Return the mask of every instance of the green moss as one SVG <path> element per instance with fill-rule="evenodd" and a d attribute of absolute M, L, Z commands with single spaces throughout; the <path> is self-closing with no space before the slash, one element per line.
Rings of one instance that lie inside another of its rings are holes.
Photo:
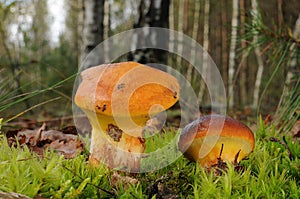
<path fill-rule="evenodd" d="M 158 198 L 164 195 L 193 198 L 299 198 L 300 192 L 298 188 L 300 185 L 300 176 L 299 172 L 300 164 L 299 158 L 300 150 L 299 144 L 293 141 L 293 139 L 286 137 L 285 140 L 290 149 L 292 155 L 289 157 L 289 150 L 281 144 L 277 142 L 271 142 L 269 138 L 275 135 L 273 127 L 265 127 L 262 123 L 257 131 L 256 140 L 256 146 L 254 151 L 248 158 L 239 164 L 243 167 L 243 171 L 236 171 L 233 165 L 228 164 L 228 170 L 222 171 L 222 175 L 216 175 L 212 172 L 208 172 L 195 163 L 191 163 L 182 156 L 168 166 L 159 170 L 148 173 L 129 175 L 137 179 L 138 183 L 125 188 L 120 182 L 118 186 L 111 184 L 111 177 L 114 172 L 102 165 L 97 168 L 93 168 L 88 164 L 86 155 L 81 155 L 73 159 L 67 160 L 52 151 L 47 151 L 43 159 L 30 152 L 26 147 L 11 148 L 7 145 L 5 136 L 0 136 L 0 190 L 6 192 L 17 192 L 32 197 L 38 195 L 49 198 L 147 198 L 149 197 Z M 154 137 L 148 144 L 149 147 L 165 146 L 171 140 L 176 138 L 177 132 L 170 131 Z"/>

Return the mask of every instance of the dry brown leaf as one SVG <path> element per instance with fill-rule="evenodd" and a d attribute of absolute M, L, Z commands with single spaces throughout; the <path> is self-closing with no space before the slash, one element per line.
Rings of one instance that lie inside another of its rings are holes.
<path fill-rule="evenodd" d="M 32 151 L 42 156 L 43 156 L 45 149 L 52 149 L 62 155 L 66 158 L 72 158 L 84 151 L 84 143 L 78 138 L 77 134 L 75 135 L 76 131 L 74 131 L 75 127 L 64 128 L 63 132 L 56 130 L 46 130 L 46 124 L 43 124 L 41 127 L 35 130 L 28 130 L 9 132 L 7 134 L 8 142 L 9 146 L 14 147 L 19 143 L 21 147 L 26 146 Z"/>
<path fill-rule="evenodd" d="M 294 125 L 291 130 L 292 134 L 294 137 L 298 137 L 299 139 L 300 135 L 300 120 L 298 120 Z"/>

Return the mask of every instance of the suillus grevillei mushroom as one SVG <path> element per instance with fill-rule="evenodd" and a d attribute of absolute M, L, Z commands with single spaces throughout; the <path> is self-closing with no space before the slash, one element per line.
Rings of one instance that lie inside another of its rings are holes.
<path fill-rule="evenodd" d="M 219 114 L 214 114 L 201 117 L 184 127 L 181 133 L 178 145 L 180 150 L 188 160 L 199 162 L 202 167 L 210 168 L 215 165 L 217 165 L 220 158 L 224 161 L 227 161 L 231 163 L 237 163 L 249 155 L 253 151 L 255 143 L 254 136 L 252 132 L 247 126 L 240 122 L 227 116 L 217 115 Z"/>
<path fill-rule="evenodd" d="M 179 95 L 179 85 L 177 79 L 173 76 L 160 70 L 134 62 L 121 62 L 123 63 L 105 64 L 89 68 L 81 72 L 82 81 L 77 89 L 75 97 L 75 104 L 82 109 L 89 119 L 92 126 L 92 134 L 90 152 L 90 162 L 97 165 L 102 162 L 115 169 L 132 172 L 139 172 L 140 168 L 140 161 L 146 145 L 143 135 L 143 128 L 149 118 L 171 107 L 178 101 Z"/>

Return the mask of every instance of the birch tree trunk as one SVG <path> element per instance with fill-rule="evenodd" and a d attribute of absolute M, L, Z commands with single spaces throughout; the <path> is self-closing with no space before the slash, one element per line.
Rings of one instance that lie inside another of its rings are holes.
<path fill-rule="evenodd" d="M 290 48 L 291 54 L 290 61 L 289 59 L 288 66 L 288 70 L 285 85 L 288 86 L 289 86 L 292 80 L 295 75 L 295 73 L 297 65 L 297 59 L 298 61 L 299 57 L 297 57 L 295 49 L 296 47 L 296 43 L 292 44 Z M 298 20 L 297 18 L 293 33 L 293 38 L 298 41 L 300 38 L 300 15 L 299 13 Z"/>
<path fill-rule="evenodd" d="M 258 107 L 259 97 L 260 88 L 263 72 L 264 67 L 263 65 L 263 61 L 261 55 L 261 51 L 259 46 L 256 46 L 254 50 L 256 57 L 258 65 L 258 69 L 257 71 L 255 84 L 253 96 L 253 101 L 252 108 L 256 109 Z M 251 0 L 252 9 L 253 13 L 253 20 L 252 18 L 253 23 L 256 23 L 257 19 L 258 12 L 257 5 L 257 0 Z M 257 43 L 258 37 L 255 35 L 253 38 L 253 43 Z"/>
<path fill-rule="evenodd" d="M 183 10 L 184 6 L 184 2 L 183 0 L 179 2 L 178 15 L 178 30 L 176 31 L 181 32 L 183 33 L 183 24 L 184 8 Z M 183 52 L 183 35 L 179 35 L 177 46 L 178 50 L 178 51 L 181 55 Z M 177 64 L 181 64 L 182 58 L 181 56 L 177 56 L 176 58 L 176 62 Z"/>
<path fill-rule="evenodd" d="M 194 21 L 192 29 L 192 38 L 196 41 L 197 41 L 198 29 L 199 22 L 200 8 L 200 1 L 196 0 L 194 6 L 195 4 L 195 9 L 193 15 Z M 192 64 L 195 60 L 197 55 L 196 54 L 196 42 L 195 42 L 193 43 L 192 43 L 191 56 Z M 186 77 L 189 82 L 192 82 L 192 72 L 194 67 L 190 64 L 189 65 L 187 70 L 187 74 Z"/>
<path fill-rule="evenodd" d="M 208 66 L 208 53 L 207 53 L 209 46 L 209 16 L 210 4 L 210 0 L 205 0 L 204 9 L 204 21 L 203 38 L 203 47 L 206 52 L 202 53 L 204 54 L 200 56 L 204 57 L 203 58 L 202 69 L 203 67 L 203 72 L 207 73 L 208 71 L 207 64 Z M 201 104 L 204 95 L 205 89 L 205 84 L 203 80 L 202 79 L 198 96 L 198 103 Z M 209 74 L 204 74 L 207 75 Z"/>
<path fill-rule="evenodd" d="M 299 71 L 298 69 L 298 75 L 297 72 L 297 66 L 299 66 L 299 57 L 297 57 L 295 47 L 296 49 L 296 45 L 294 42 L 290 47 L 289 49 L 291 53 L 287 65 L 288 69 L 284 86 L 282 94 L 276 111 L 275 116 L 277 116 L 280 110 L 280 107 L 284 98 L 288 97 L 289 92 L 291 84 L 293 79 L 296 75 L 300 76 Z M 296 21 L 296 23 L 293 32 L 293 37 L 295 40 L 299 40 L 300 38 L 300 13 L 298 17 L 298 18 Z"/>
<path fill-rule="evenodd" d="M 240 93 L 241 99 L 241 103 L 244 107 L 246 105 L 247 101 L 247 91 L 246 87 L 247 73 L 246 75 L 247 61 L 248 53 L 243 51 L 240 66 L 240 78 L 241 76 L 240 85 L 240 89 L 241 95 Z M 245 35 L 245 25 L 246 19 L 245 14 L 246 16 L 245 6 L 245 2 L 244 0 L 240 0 L 240 25 L 241 23 L 240 33 L 241 35 Z M 246 41 L 243 39 L 241 42 L 241 48 L 244 49 L 246 48 Z"/>
<path fill-rule="evenodd" d="M 170 30 L 175 30 L 174 23 L 174 1 L 172 1 L 170 2 L 169 19 L 169 26 Z M 169 41 L 169 48 L 170 50 L 174 50 L 175 48 L 174 41 L 175 43 L 175 33 L 174 35 L 171 31 L 169 37 L 170 38 Z M 168 61 L 168 65 L 173 66 L 173 57 L 175 56 L 171 55 L 170 54 Z"/>
<path fill-rule="evenodd" d="M 79 60 L 81 52 L 80 46 L 82 45 L 81 41 L 82 41 L 81 37 L 83 21 L 82 14 L 82 5 L 83 7 L 82 1 L 84 0 L 76 0 L 72 1 L 65 1 L 65 3 L 68 9 L 67 11 L 66 20 L 66 27 L 65 36 L 68 42 L 72 44 L 73 49 L 76 53 L 76 59 L 77 57 L 76 63 L 77 67 L 79 64 Z"/>
<path fill-rule="evenodd" d="M 80 59 L 80 66 L 88 67 L 104 63 L 104 58 L 103 56 L 104 52 L 104 48 L 99 48 L 95 49 L 99 52 L 94 51 L 87 58 L 87 56 L 99 43 L 103 41 L 103 34 L 104 34 L 103 30 L 104 24 L 103 26 L 104 18 L 104 0 L 85 0 L 82 7 L 83 11 L 82 10 L 83 18 L 82 43 Z"/>
<path fill-rule="evenodd" d="M 139 16 L 138 23 L 134 24 L 134 28 L 149 27 L 156 27 L 169 28 L 169 10 L 170 0 L 150 0 L 149 8 L 146 7 L 145 0 L 141 0 L 139 8 Z M 136 50 L 128 55 L 128 59 L 142 63 L 156 63 L 167 64 L 167 52 L 157 49 L 142 49 L 140 50 Z M 155 30 L 152 30 L 148 32 L 144 31 L 145 32 L 136 32 L 134 36 L 136 43 L 131 48 L 140 47 L 144 45 L 142 44 L 147 44 L 147 42 L 153 46 L 157 46 L 158 43 L 162 47 L 166 49 L 168 48 L 169 35 L 162 35 Z M 145 14 L 145 7 L 148 11 Z"/>
<path fill-rule="evenodd" d="M 222 59 L 221 63 L 223 70 L 223 75 L 222 73 L 224 83 L 226 90 L 228 87 L 228 50 L 227 35 L 228 31 L 227 18 L 227 6 L 226 2 L 222 1 L 220 1 L 221 8 L 223 8 L 221 16 L 221 26 L 222 24 L 221 33 L 221 53 L 222 55 L 221 59 Z"/>
<path fill-rule="evenodd" d="M 109 35 L 110 27 L 110 3 L 109 1 L 105 1 L 104 4 L 104 10 L 103 27 L 103 40 L 104 40 L 108 39 Z M 105 42 L 104 45 L 104 62 L 107 63 L 108 63 L 110 59 L 109 54 L 109 50 L 110 52 L 109 46 L 107 42 Z"/>
<path fill-rule="evenodd" d="M 231 27 L 231 37 L 230 48 L 229 57 L 228 76 L 229 83 L 228 90 L 228 102 L 229 108 L 232 108 L 234 105 L 234 86 L 233 82 L 235 71 L 235 63 L 236 51 L 235 53 L 236 48 L 237 36 L 238 16 L 238 0 L 233 0 L 232 14 Z"/>

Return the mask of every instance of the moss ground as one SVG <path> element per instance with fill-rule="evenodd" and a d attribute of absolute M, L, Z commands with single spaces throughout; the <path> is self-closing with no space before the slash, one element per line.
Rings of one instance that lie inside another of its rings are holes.
<path fill-rule="evenodd" d="M 139 174 L 131 174 L 119 173 L 118 176 L 128 176 L 138 181 L 134 184 L 127 183 L 121 180 L 113 182 L 115 172 L 101 165 L 97 168 L 91 167 L 87 162 L 87 155 L 83 154 L 73 159 L 66 160 L 52 151 L 45 152 L 45 157 L 41 158 L 22 147 L 10 148 L 6 143 L 5 137 L 1 134 L 0 141 L 0 191 L 20 193 L 30 197 L 53 198 L 296 198 L 300 198 L 300 149 L 299 140 L 280 134 L 271 126 L 266 127 L 261 122 L 255 131 L 256 139 L 256 146 L 254 152 L 245 160 L 241 161 L 239 170 L 228 164 L 226 171 L 221 171 L 221 175 L 215 175 L 214 171 L 208 172 L 195 163 L 191 163 L 182 156 L 168 166 L 154 172 Z M 156 147 L 160 144 L 165 145 L 172 136 L 172 132 L 166 132 L 162 135 L 153 137 L 151 144 Z M 285 140 L 286 146 L 277 141 Z"/>

